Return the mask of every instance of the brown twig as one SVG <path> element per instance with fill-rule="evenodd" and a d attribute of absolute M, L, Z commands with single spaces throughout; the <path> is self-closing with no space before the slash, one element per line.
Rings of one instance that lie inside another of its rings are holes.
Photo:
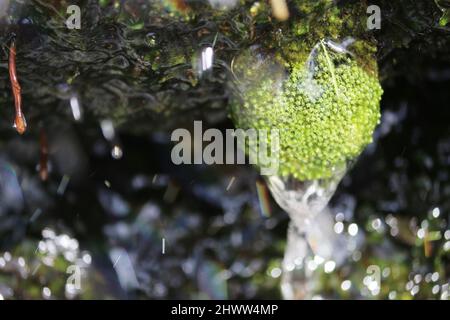
<path fill-rule="evenodd" d="M 20 85 L 18 81 L 16 67 L 16 47 L 15 40 L 13 37 L 9 50 L 9 72 L 12 89 L 15 102 L 15 115 L 14 126 L 19 134 L 23 134 L 26 130 L 27 124 L 21 108 L 22 104 L 21 89 Z"/>
<path fill-rule="evenodd" d="M 42 181 L 46 181 L 48 178 L 49 173 L 48 166 L 48 155 L 49 153 L 47 136 L 45 130 L 41 128 L 40 135 L 40 158 L 39 171 L 39 175 Z"/>

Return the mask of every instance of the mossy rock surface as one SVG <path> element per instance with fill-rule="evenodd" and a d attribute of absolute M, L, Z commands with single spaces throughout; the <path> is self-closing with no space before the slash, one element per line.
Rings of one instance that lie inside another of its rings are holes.
<path fill-rule="evenodd" d="M 278 129 L 280 138 L 280 160 L 279 175 L 284 176 L 292 176 L 301 180 L 307 180 L 331 177 L 336 169 L 346 165 L 347 161 L 357 157 L 366 145 L 372 141 L 372 135 L 380 117 L 379 104 L 382 93 L 378 78 L 365 71 L 349 54 L 332 52 L 324 41 L 320 41 L 313 50 L 308 60 L 294 64 L 287 74 L 283 72 L 273 64 L 265 62 L 256 63 L 257 59 L 249 60 L 248 54 L 237 62 L 237 77 L 242 76 L 240 83 L 241 98 L 234 103 L 232 109 L 232 117 L 237 127 L 248 129 L 252 128 L 265 130 Z M 249 148 L 258 148 L 255 144 Z"/>

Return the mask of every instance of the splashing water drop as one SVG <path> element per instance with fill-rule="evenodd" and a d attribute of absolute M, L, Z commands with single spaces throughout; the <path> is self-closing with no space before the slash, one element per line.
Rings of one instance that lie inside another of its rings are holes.
<path fill-rule="evenodd" d="M 335 171 L 335 175 L 329 179 L 320 180 L 300 181 L 292 177 L 286 178 L 275 176 L 269 176 L 267 179 L 268 186 L 277 202 L 290 216 L 300 230 L 304 231 L 305 228 L 317 214 L 323 210 L 334 193 L 340 181 L 346 172 L 346 168 L 341 168 Z"/>
<path fill-rule="evenodd" d="M 103 135 L 104 136 L 106 140 L 110 141 L 114 139 L 115 137 L 115 130 L 113 124 L 111 120 L 102 120 L 100 123 L 101 128 Z"/>
<path fill-rule="evenodd" d="M 116 135 L 115 129 L 112 121 L 107 119 L 108 120 L 103 120 L 100 122 L 100 126 L 102 131 L 102 133 L 105 138 L 112 146 L 111 151 L 111 156 L 116 160 L 120 160 L 123 156 L 123 150 L 121 146 L 120 142 L 117 136 Z"/>
<path fill-rule="evenodd" d="M 313 254 L 333 262 L 333 267 L 341 265 L 348 254 L 344 236 L 334 232 L 334 224 L 333 217 L 327 206 L 328 202 L 334 193 L 341 178 L 345 175 L 346 169 L 337 170 L 332 178 L 324 180 L 300 181 L 290 178 L 282 178 L 278 176 L 269 176 L 267 180 L 268 186 L 278 204 L 288 213 L 291 219 L 288 231 L 288 237 L 283 264 L 282 293 L 286 299 L 295 299 L 308 297 L 309 291 L 309 279 L 313 270 L 300 270 L 290 267 L 306 261 Z"/>
<path fill-rule="evenodd" d="M 118 145 L 114 145 L 111 151 L 111 154 L 114 159 L 118 160 L 122 158 L 123 156 L 123 152 L 122 148 Z"/>
<path fill-rule="evenodd" d="M 204 48 L 203 48 L 196 57 L 193 62 L 194 65 L 198 76 L 199 78 L 203 78 L 207 76 L 210 76 L 212 72 L 214 60 L 214 51 L 213 47 L 209 46 Z"/>
<path fill-rule="evenodd" d="M 81 104 L 78 95 L 74 94 L 73 94 L 70 99 L 70 104 L 74 120 L 76 121 L 80 121 L 82 118 L 82 113 Z"/>

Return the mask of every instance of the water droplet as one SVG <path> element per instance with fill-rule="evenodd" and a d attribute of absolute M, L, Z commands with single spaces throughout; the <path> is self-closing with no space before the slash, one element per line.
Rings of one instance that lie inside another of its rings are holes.
<path fill-rule="evenodd" d="M 450 240 L 450 230 L 446 230 L 444 234 L 444 238 L 447 240 Z"/>
<path fill-rule="evenodd" d="M 389 296 L 388 296 L 390 300 L 392 300 L 396 299 L 397 295 L 396 291 L 391 291 L 390 293 L 389 291 Z"/>
<path fill-rule="evenodd" d="M 440 286 L 439 285 L 435 285 L 434 287 L 433 285 L 432 292 L 434 294 L 438 294 L 440 289 Z"/>
<path fill-rule="evenodd" d="M 281 273 L 282 275 L 282 270 L 279 268 L 274 268 L 270 271 L 272 272 L 270 273 L 273 278 L 277 278 L 280 277 Z"/>
<path fill-rule="evenodd" d="M 70 104 L 73 116 L 73 117 L 75 120 L 76 121 L 80 121 L 82 117 L 82 111 L 80 102 L 78 96 L 74 94 L 74 95 L 71 96 L 70 100 Z"/>
<path fill-rule="evenodd" d="M 42 294 L 45 299 L 46 299 L 50 298 L 51 294 L 51 290 L 47 287 L 44 287 L 42 290 Z"/>
<path fill-rule="evenodd" d="M 106 140 L 110 141 L 114 139 L 115 137 L 115 131 L 114 126 L 112 121 L 107 119 L 108 120 L 102 120 L 100 123 L 101 128 L 103 135 L 104 136 Z"/>
<path fill-rule="evenodd" d="M 336 266 L 336 263 L 333 261 L 327 261 L 324 266 L 324 269 L 325 273 L 329 273 L 333 272 Z"/>
<path fill-rule="evenodd" d="M 439 279 L 439 274 L 438 272 L 434 272 L 431 277 L 431 279 L 433 282 L 437 282 Z"/>
<path fill-rule="evenodd" d="M 122 158 L 123 156 L 123 151 L 121 147 L 117 145 L 114 145 L 111 151 L 111 154 L 114 159 L 118 160 Z"/>
<path fill-rule="evenodd" d="M 350 224 L 348 228 L 348 232 L 350 236 L 356 236 L 358 232 L 358 227 L 355 223 L 351 223 L 353 224 Z"/>
<path fill-rule="evenodd" d="M 337 222 L 334 226 L 334 230 L 337 234 L 341 234 L 343 232 L 344 228 L 344 224 L 341 222 Z"/>
<path fill-rule="evenodd" d="M 349 280 L 344 280 L 341 284 L 341 289 L 344 291 L 346 291 L 350 289 L 351 287 L 351 281 Z"/>

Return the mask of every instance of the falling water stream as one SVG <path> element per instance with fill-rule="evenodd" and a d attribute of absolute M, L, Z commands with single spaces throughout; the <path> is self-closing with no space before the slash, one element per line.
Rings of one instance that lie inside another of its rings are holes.
<path fill-rule="evenodd" d="M 309 280 L 304 268 L 308 257 L 318 257 L 326 261 L 331 261 L 338 265 L 342 263 L 348 254 L 345 236 L 337 234 L 333 231 L 334 217 L 327 206 L 330 199 L 333 195 L 340 181 L 346 172 L 346 167 L 335 171 L 333 177 L 324 180 L 300 181 L 290 178 L 282 178 L 278 176 L 269 176 L 266 180 L 269 188 L 275 200 L 289 215 L 291 220 L 288 229 L 286 248 L 282 265 L 283 269 L 282 292 L 286 299 L 311 298 L 310 293 L 312 288 L 308 288 Z"/>

